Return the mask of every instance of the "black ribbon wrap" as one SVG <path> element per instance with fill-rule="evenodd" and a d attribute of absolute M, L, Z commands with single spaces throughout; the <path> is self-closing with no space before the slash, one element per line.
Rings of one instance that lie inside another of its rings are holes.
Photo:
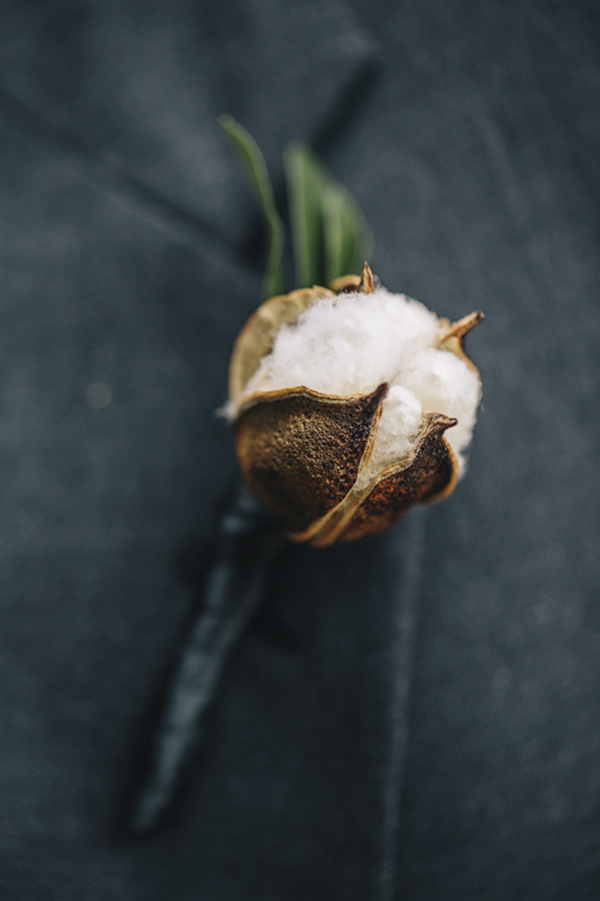
<path fill-rule="evenodd" d="M 204 731 L 205 717 L 218 692 L 224 670 L 233 648 L 240 638 L 263 597 L 272 567 L 285 539 L 278 521 L 241 486 L 217 524 L 215 555 L 211 562 L 202 602 L 180 647 L 162 708 L 151 741 L 149 760 L 143 781 L 134 799 L 130 825 L 132 832 L 141 835 L 150 833 L 159 825 L 174 799 L 183 770 L 193 750 L 197 753 Z"/>

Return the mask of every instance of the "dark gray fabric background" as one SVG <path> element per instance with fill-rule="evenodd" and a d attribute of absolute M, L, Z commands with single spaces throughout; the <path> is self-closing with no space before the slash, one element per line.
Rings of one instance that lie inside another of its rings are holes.
<path fill-rule="evenodd" d="M 142 0 L 2 0 L 0 7 L 0 897 L 5 901 L 72 899 L 140 901 L 303 901 L 307 898 L 388 901 L 585 901 L 600 898 L 599 346 L 598 172 L 600 71 L 597 3 L 520 0 L 379 3 L 335 0 L 206 2 Z M 236 472 L 230 434 L 213 413 L 225 398 L 228 357 L 236 332 L 258 301 L 262 269 L 259 227 L 250 196 L 215 122 L 220 112 L 231 113 L 256 135 L 281 190 L 280 150 L 289 138 L 308 139 L 359 199 L 376 236 L 373 268 L 389 288 L 410 293 L 450 318 L 483 308 L 487 322 L 468 340 L 486 387 L 467 477 L 447 503 L 418 511 L 380 539 L 325 551 L 289 547 L 278 564 L 266 602 L 231 661 L 202 752 L 194 762 L 179 803 L 162 830 L 144 841 L 128 837 L 119 820 L 153 701 L 207 563 L 216 512 Z M 105 409 L 89 406 L 85 390 L 96 381 L 109 385 L 113 400 Z"/>

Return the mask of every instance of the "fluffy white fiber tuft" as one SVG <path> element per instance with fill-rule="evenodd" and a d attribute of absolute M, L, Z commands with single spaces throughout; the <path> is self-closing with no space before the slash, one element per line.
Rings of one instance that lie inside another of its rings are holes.
<path fill-rule="evenodd" d="M 442 333 L 438 317 L 418 301 L 378 288 L 374 294 L 352 293 L 321 301 L 307 310 L 296 324 L 282 327 L 276 338 L 272 352 L 265 357 L 244 391 L 245 398 L 256 392 L 303 386 L 324 393 L 338 395 L 370 393 L 385 381 L 391 388 L 384 402 L 371 460 L 361 482 L 375 475 L 388 465 L 400 461 L 410 453 L 416 439 L 423 413 L 438 412 L 458 419 L 458 424 L 446 432 L 446 437 L 463 465 L 462 453 L 470 442 L 481 395 L 481 385 L 477 373 L 451 352 L 436 347 Z"/>

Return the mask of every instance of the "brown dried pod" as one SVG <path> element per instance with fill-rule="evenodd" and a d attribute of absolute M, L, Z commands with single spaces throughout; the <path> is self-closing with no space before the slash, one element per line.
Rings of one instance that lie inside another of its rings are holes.
<path fill-rule="evenodd" d="M 369 391 L 343 393 L 316 390 L 303 384 L 277 385 L 272 391 L 259 372 L 273 355 L 274 345 L 282 330 L 297 330 L 313 307 L 320 304 L 339 311 L 340 325 L 344 328 L 345 302 L 374 303 L 377 291 L 370 268 L 366 263 L 360 276 L 349 276 L 336 280 L 329 288 L 315 287 L 272 298 L 255 311 L 238 336 L 231 359 L 229 414 L 234 424 L 238 458 L 248 490 L 283 518 L 293 540 L 323 546 L 375 534 L 395 524 L 415 502 L 441 499 L 452 493 L 458 477 L 460 453 L 455 453 L 445 432 L 458 422 L 447 410 L 412 407 L 405 388 L 382 381 Z M 464 350 L 464 335 L 484 317 L 478 311 L 455 323 L 435 317 L 433 349 L 460 361 L 460 368 L 471 375 L 460 375 L 472 396 L 468 415 L 473 423 L 480 396 L 480 375 Z M 383 434 L 382 415 L 389 392 L 398 394 L 399 410 L 414 420 L 409 446 L 403 438 L 396 454 L 392 430 L 384 456 L 373 454 L 377 437 Z M 413 304 L 425 310 L 418 302 L 385 292 L 385 304 Z M 427 377 L 437 385 L 439 372 Z M 417 315 L 433 317 L 429 310 Z M 470 432 L 460 440 L 468 443 Z"/>

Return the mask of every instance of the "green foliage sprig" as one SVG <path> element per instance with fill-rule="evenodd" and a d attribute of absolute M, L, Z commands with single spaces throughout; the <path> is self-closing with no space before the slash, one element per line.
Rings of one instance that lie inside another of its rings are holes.
<path fill-rule="evenodd" d="M 372 242 L 371 234 L 359 206 L 344 187 L 337 182 L 309 148 L 301 143 L 290 143 L 283 153 L 289 204 L 296 287 L 301 288 L 318 284 L 325 285 L 337 278 L 358 271 L 370 254 Z M 243 168 L 265 222 L 269 249 L 263 289 L 264 299 L 282 293 L 286 287 L 284 252 L 285 227 L 276 206 L 274 192 L 263 155 L 251 135 L 230 116 L 222 115 L 219 122 Z"/>

